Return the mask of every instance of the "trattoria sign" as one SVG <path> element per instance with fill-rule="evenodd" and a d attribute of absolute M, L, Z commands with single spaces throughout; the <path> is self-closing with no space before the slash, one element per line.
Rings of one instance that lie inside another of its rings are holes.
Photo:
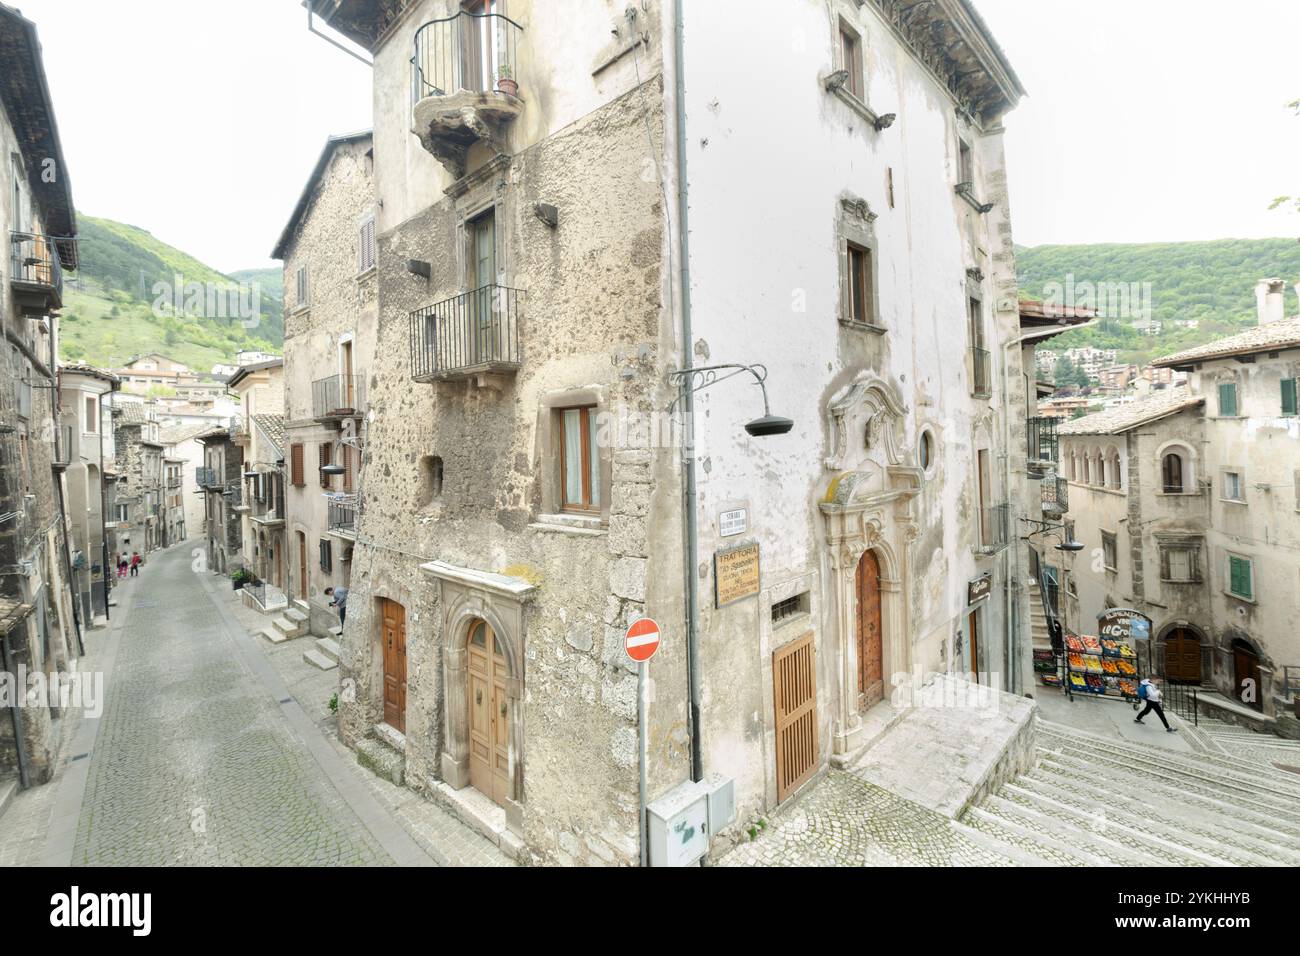
<path fill-rule="evenodd" d="M 715 584 L 716 604 L 718 608 L 758 594 L 760 589 L 760 550 L 757 541 L 725 550 L 715 552 Z"/>
<path fill-rule="evenodd" d="M 1098 615 L 1098 633 L 1101 638 L 1130 641 L 1149 639 L 1151 632 L 1151 619 L 1133 608 L 1109 608 Z"/>
<path fill-rule="evenodd" d="M 991 572 L 986 572 L 968 583 L 968 605 L 972 605 L 986 599 L 990 596 L 992 588 Z"/>

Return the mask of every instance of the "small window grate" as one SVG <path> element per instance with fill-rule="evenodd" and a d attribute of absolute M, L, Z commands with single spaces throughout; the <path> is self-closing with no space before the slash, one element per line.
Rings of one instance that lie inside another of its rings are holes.
<path fill-rule="evenodd" d="M 808 612 L 808 591 L 774 603 L 771 609 L 771 620 L 774 625 L 782 623 L 794 617 Z"/>

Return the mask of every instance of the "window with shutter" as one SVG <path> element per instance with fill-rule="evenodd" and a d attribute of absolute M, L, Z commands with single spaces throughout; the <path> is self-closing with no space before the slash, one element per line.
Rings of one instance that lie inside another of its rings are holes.
<path fill-rule="evenodd" d="M 330 538 L 323 538 L 319 540 L 320 566 L 321 570 L 329 573 L 332 569 L 332 550 Z"/>
<path fill-rule="evenodd" d="M 362 274 L 374 268 L 376 259 L 374 231 L 375 225 L 374 218 L 368 220 L 362 225 L 359 235 L 358 260 L 358 273 Z"/>
<path fill-rule="evenodd" d="M 332 463 L 332 443 L 321 443 L 318 447 L 318 464 L 321 469 Z M 319 483 L 321 488 L 331 489 L 333 482 L 333 476 L 318 472 Z"/>
<path fill-rule="evenodd" d="M 1295 378 L 1281 380 L 1281 414 L 1285 416 L 1297 416 L 1297 391 Z"/>
<path fill-rule="evenodd" d="M 299 443 L 295 443 L 291 445 L 291 478 L 292 484 L 296 487 L 301 487 L 305 486 L 304 466 L 304 452 L 303 445 Z"/>
<path fill-rule="evenodd" d="M 350 493 L 354 491 L 354 475 L 353 454 L 352 449 L 345 445 L 341 445 L 340 449 L 340 453 L 342 457 L 342 463 L 345 469 L 343 491 Z"/>
<path fill-rule="evenodd" d="M 1252 566 L 1249 559 L 1229 554 L 1229 590 L 1234 595 L 1249 600 L 1253 600 Z"/>
<path fill-rule="evenodd" d="M 1237 404 L 1237 392 L 1235 383 L 1224 383 L 1219 385 L 1218 391 L 1219 397 L 1219 416 L 1224 417 L 1234 417 L 1238 415 Z"/>

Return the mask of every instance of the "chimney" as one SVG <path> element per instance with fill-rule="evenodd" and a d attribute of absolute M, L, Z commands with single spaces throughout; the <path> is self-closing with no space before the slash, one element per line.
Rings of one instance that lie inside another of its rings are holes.
<path fill-rule="evenodd" d="M 1285 319 L 1285 307 L 1284 300 L 1285 282 L 1278 278 L 1270 278 L 1259 281 L 1256 286 L 1256 292 L 1259 326 Z"/>

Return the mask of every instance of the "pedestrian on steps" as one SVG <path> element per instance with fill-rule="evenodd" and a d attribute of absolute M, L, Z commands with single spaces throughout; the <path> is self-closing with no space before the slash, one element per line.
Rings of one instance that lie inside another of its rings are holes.
<path fill-rule="evenodd" d="M 143 560 L 138 552 L 133 552 L 130 563 L 130 575 L 134 577 L 138 576 L 140 566 L 143 562 Z"/>
<path fill-rule="evenodd" d="M 348 589 L 343 587 L 337 588 L 331 587 L 327 587 L 324 593 L 334 599 L 331 602 L 330 606 L 337 607 L 340 619 L 340 628 L 345 624 Z"/>
<path fill-rule="evenodd" d="M 1152 678 L 1146 678 L 1141 681 L 1138 691 L 1139 698 L 1145 701 L 1145 706 L 1135 719 L 1135 723 L 1143 724 L 1142 718 L 1150 712 L 1154 711 L 1164 725 L 1167 732 L 1176 732 L 1176 728 L 1171 727 L 1165 716 L 1160 702 L 1162 698 L 1159 688 Z"/>

